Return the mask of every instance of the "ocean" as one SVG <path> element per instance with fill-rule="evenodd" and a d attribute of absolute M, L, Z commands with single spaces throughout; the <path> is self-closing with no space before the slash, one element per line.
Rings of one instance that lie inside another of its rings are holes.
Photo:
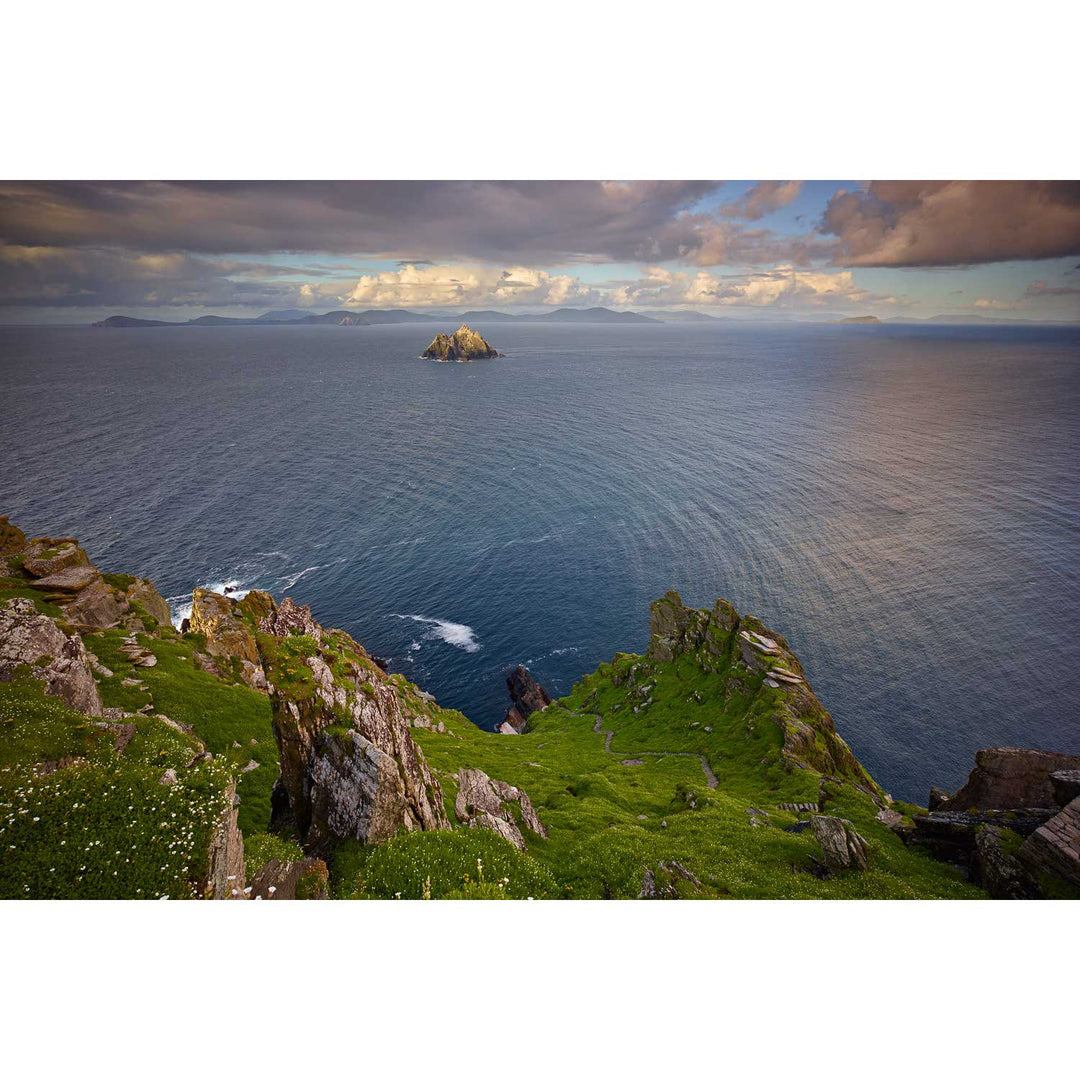
<path fill-rule="evenodd" d="M 149 576 L 182 617 L 193 586 L 263 588 L 310 606 L 322 624 L 342 627 L 417 683 L 482 726 L 494 727 L 509 704 L 504 679 L 512 665 L 524 662 L 556 696 L 617 651 L 643 651 L 648 641 L 648 603 L 671 587 L 698 606 L 722 596 L 788 638 L 838 728 L 873 775 L 897 797 L 925 803 L 928 786 L 959 787 L 981 746 L 1014 745 L 1080 752 L 1080 483 L 1080 331 L 1063 328 L 902 326 L 760 325 L 728 322 L 705 325 L 476 325 L 506 358 L 451 366 L 417 359 L 439 326 L 158 328 L 0 328 L 0 509 L 29 534 L 75 535 L 101 568 Z"/>

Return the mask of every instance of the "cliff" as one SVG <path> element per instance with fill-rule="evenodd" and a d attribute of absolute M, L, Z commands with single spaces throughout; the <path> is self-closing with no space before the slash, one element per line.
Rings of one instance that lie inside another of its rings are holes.
<path fill-rule="evenodd" d="M 256 591 L 239 600 L 198 589 L 185 633 L 170 626 L 167 606 L 148 580 L 100 571 L 74 539 L 30 538 L 0 517 L 0 844 L 0 897 L 337 897 L 946 898 L 1080 895 L 1080 758 L 1037 751 L 981 751 L 970 781 L 952 797 L 935 790 L 932 811 L 893 801 L 868 774 L 838 731 L 785 637 L 723 600 L 696 610 L 672 591 L 651 605 L 649 646 L 643 655 L 616 654 L 555 701 L 522 669 L 510 675 L 515 738 L 480 729 L 398 674 L 389 674 L 347 633 L 322 627 L 308 608 Z"/>
<path fill-rule="evenodd" d="M 437 334 L 429 347 L 420 355 L 424 358 L 446 362 L 455 361 L 459 362 L 485 358 L 493 358 L 501 355 L 480 335 L 463 324 L 453 335 Z"/>

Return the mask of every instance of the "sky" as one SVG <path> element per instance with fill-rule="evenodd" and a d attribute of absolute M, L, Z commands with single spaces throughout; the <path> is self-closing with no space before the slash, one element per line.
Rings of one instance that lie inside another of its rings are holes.
<path fill-rule="evenodd" d="M 431 312 L 483 309 L 524 312 L 599 305 L 637 311 L 681 310 L 748 319 L 807 319 L 863 315 L 921 318 L 944 315 L 1080 322 L 1080 181 L 793 181 L 570 181 L 0 182 L 0 323 L 87 323 L 115 313 L 178 321 L 206 314 L 253 316 L 271 308 L 310 310 L 400 308 Z"/>

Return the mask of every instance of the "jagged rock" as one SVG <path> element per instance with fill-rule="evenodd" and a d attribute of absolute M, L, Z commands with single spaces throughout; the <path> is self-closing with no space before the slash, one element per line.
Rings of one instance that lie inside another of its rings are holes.
<path fill-rule="evenodd" d="M 1057 875 L 1074 886 L 1080 888 L 1080 797 L 1078 797 L 1028 837 L 1018 851 L 1018 856 L 1028 867 Z"/>
<path fill-rule="evenodd" d="M 1057 806 L 1065 807 L 1074 799 L 1080 797 L 1080 770 L 1063 770 L 1051 774 L 1050 778 Z"/>
<path fill-rule="evenodd" d="M 93 583 L 101 579 L 100 571 L 87 563 L 80 565 L 69 565 L 55 572 L 31 582 L 33 588 L 48 592 L 65 593 L 75 594 Z"/>
<path fill-rule="evenodd" d="M 500 734 L 507 735 L 516 735 L 521 733 L 508 721 L 503 721 L 497 729 Z M 419 721 L 414 721 L 414 727 L 418 722 Z"/>
<path fill-rule="evenodd" d="M 0 520 L 0 566 L 4 566 L 12 556 L 21 556 L 26 552 L 29 543 L 23 531 L 11 523 L 6 515 L 1 515 Z"/>
<path fill-rule="evenodd" d="M 486 342 L 481 335 L 472 330 L 467 325 L 463 324 L 453 335 L 437 334 L 431 344 L 421 355 L 425 358 L 443 361 L 470 361 L 476 359 L 498 357 L 499 353 Z"/>
<path fill-rule="evenodd" d="M 1040 894 L 1037 883 L 1016 856 L 1006 854 L 1003 844 L 1003 830 L 997 826 L 987 825 L 976 830 L 975 841 L 977 880 L 993 899 L 1037 899 Z"/>
<path fill-rule="evenodd" d="M 72 709 L 93 716 L 101 716 L 103 708 L 88 654 L 79 635 L 68 636 L 47 616 L 37 613 L 31 600 L 19 598 L 0 604 L 0 681 L 11 681 L 18 666 L 25 665 L 28 674 L 44 683 L 46 693 L 60 698 Z"/>
<path fill-rule="evenodd" d="M 192 609 L 190 619 L 191 631 L 206 636 L 206 650 L 213 655 L 245 659 L 255 664 L 261 661 L 253 629 L 235 613 L 236 601 L 226 596 L 206 589 L 196 588 L 192 595 Z"/>
<path fill-rule="evenodd" d="M 637 899 L 680 899 L 680 895 L 675 883 L 678 880 L 683 880 L 698 888 L 702 887 L 701 881 L 678 861 L 672 860 L 665 862 L 659 862 L 657 874 L 647 868 L 643 879 L 641 888 Z"/>
<path fill-rule="evenodd" d="M 518 665 L 507 679 L 507 685 L 510 696 L 514 703 L 508 710 L 502 724 L 509 724 L 517 734 L 524 731 L 529 716 L 550 704 L 551 699 L 548 693 L 535 679 L 524 666 Z"/>
<path fill-rule="evenodd" d="M 812 833 L 822 849 L 826 871 L 833 872 L 851 870 L 866 870 L 868 851 L 865 840 L 857 833 L 852 823 L 848 820 L 830 816 L 816 815 L 810 819 Z"/>
<path fill-rule="evenodd" d="M 177 775 L 175 769 L 169 768 L 163 774 L 159 780 L 159 783 L 165 785 L 172 785 L 177 783 Z"/>
<path fill-rule="evenodd" d="M 312 616 L 309 606 L 299 606 L 287 595 L 280 605 L 267 612 L 259 621 L 259 628 L 262 632 L 281 637 L 291 634 L 308 635 L 319 641 L 322 629 Z"/>
<path fill-rule="evenodd" d="M 312 673 L 311 684 L 301 693 L 283 688 L 286 682 L 273 673 L 276 646 L 269 643 L 263 661 L 270 675 L 273 727 L 281 758 L 281 780 L 292 816 L 306 848 L 318 854 L 343 839 L 356 839 L 372 844 L 391 837 L 401 828 L 427 830 L 449 828 L 440 788 L 409 732 L 409 724 L 393 684 L 373 665 L 367 667 L 365 650 L 342 632 L 334 631 L 334 641 L 347 645 L 360 659 L 343 660 L 335 654 L 336 672 L 319 655 L 313 654 L 303 660 Z M 279 629 L 287 636 L 296 627 L 318 643 L 325 635 L 307 610 L 285 601 L 279 609 L 262 619 L 263 634 Z"/>
<path fill-rule="evenodd" d="M 455 801 L 455 815 L 459 822 L 493 829 L 520 849 L 525 850 L 525 842 L 508 803 L 518 803 L 522 822 L 530 831 L 545 839 L 548 835 L 527 794 L 521 790 L 500 780 L 494 780 L 481 770 L 461 768 L 458 775 L 458 791 Z"/>
<path fill-rule="evenodd" d="M 235 783 L 231 783 L 226 790 L 227 804 L 211 838 L 208 876 L 202 891 L 203 896 L 208 899 L 245 899 L 245 873 L 243 839 L 237 823 L 239 799 L 236 794 Z"/>
<path fill-rule="evenodd" d="M 273 858 L 251 879 L 249 894 L 251 899 L 296 900 L 328 899 L 328 871 L 325 861 L 315 858 L 283 862 Z"/>
<path fill-rule="evenodd" d="M 1022 807 L 1049 807 L 1057 805 L 1054 787 L 1050 777 L 1053 772 L 1080 769 L 1080 756 L 1029 749 L 1005 748 L 980 749 L 976 754 L 976 765 L 964 786 L 949 799 L 949 810 L 1004 810 Z"/>

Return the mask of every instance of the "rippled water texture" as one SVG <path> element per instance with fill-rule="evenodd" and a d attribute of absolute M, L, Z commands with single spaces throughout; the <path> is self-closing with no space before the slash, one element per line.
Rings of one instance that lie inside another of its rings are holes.
<path fill-rule="evenodd" d="M 923 327 L 553 326 L 479 326 L 506 359 L 447 366 L 415 359 L 433 334 L 426 326 L 131 329 L 0 329 L 0 509 L 29 532 L 78 535 L 100 566 L 148 575 L 179 609 L 194 584 L 258 586 L 309 603 L 322 623 L 343 627 L 448 704 L 491 727 L 508 705 L 503 678 L 509 665 L 524 661 L 557 694 L 617 650 L 640 651 L 647 642 L 648 602 L 672 586 L 697 605 L 721 595 L 789 637 L 838 727 L 876 777 L 897 796 L 924 801 L 928 784 L 959 785 L 977 747 L 1006 744 L 1080 750 L 1077 432 L 1080 425 L 1080 336 L 1076 331 Z"/>

